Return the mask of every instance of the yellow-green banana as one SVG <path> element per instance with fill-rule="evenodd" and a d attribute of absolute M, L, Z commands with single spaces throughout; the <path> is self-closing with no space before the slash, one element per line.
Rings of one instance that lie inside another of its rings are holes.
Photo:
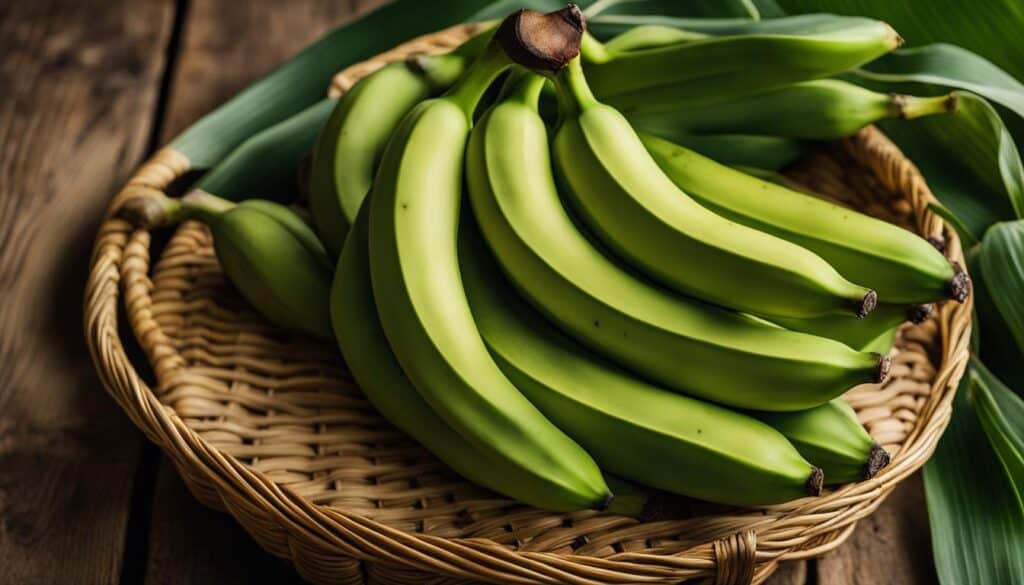
<path fill-rule="evenodd" d="M 644 144 L 661 168 L 675 184 L 706 207 L 739 223 L 771 233 L 812 250 L 829 262 L 845 277 L 873 288 L 884 302 L 894 304 L 926 303 L 951 298 L 963 301 L 969 292 L 970 282 L 967 274 L 959 270 L 930 243 L 908 230 L 837 205 L 737 171 L 687 149 L 650 135 L 641 135 Z"/>
<path fill-rule="evenodd" d="M 665 385 L 716 402 L 750 408 L 777 410 L 796 410 L 822 404 L 854 385 L 883 378 L 889 362 L 879 356 L 856 352 L 841 343 L 764 324 L 752 318 L 671 293 L 638 278 L 615 265 L 579 231 L 559 199 L 551 169 L 546 128 L 535 106 L 542 78 L 533 77 L 486 114 L 472 134 L 467 153 L 467 177 L 472 205 L 484 236 L 513 283 L 538 308 L 584 345 Z"/>
<path fill-rule="evenodd" d="M 752 413 L 757 417 L 782 433 L 806 459 L 824 470 L 826 483 L 833 484 L 844 483 L 869 479 L 889 463 L 890 455 L 874 441 L 861 424 L 852 408 L 840 397 L 826 404 L 804 411 L 780 413 Z"/>
<path fill-rule="evenodd" d="M 340 99 L 323 128 L 315 146 L 310 175 L 309 205 L 317 231 L 328 250 L 336 257 L 340 252 L 347 232 L 363 199 L 369 191 L 377 164 L 388 140 L 403 117 L 419 102 L 451 86 L 463 71 L 485 38 L 478 35 L 451 53 L 433 56 L 418 55 L 409 60 L 389 64 L 358 82 Z"/>
<path fill-rule="evenodd" d="M 331 264 L 323 247 L 310 227 L 297 215 L 285 206 L 269 201 L 249 200 L 234 204 L 199 191 L 195 191 L 181 199 L 187 213 L 206 222 L 213 235 L 215 251 L 224 272 L 244 298 L 258 311 L 276 325 L 326 340 L 332 339 L 329 315 L 329 294 L 332 275 Z"/>
<path fill-rule="evenodd" d="M 686 85 L 692 98 L 741 94 L 836 74 L 868 62 L 896 48 L 902 41 L 893 29 L 881 21 L 859 18 L 833 18 L 814 27 L 807 27 L 794 20 L 778 24 L 767 21 L 762 30 L 730 35 L 728 30 L 717 31 L 723 35 L 704 38 L 683 38 L 678 42 L 662 45 L 651 41 L 652 48 L 620 50 L 602 45 L 590 35 L 584 37 L 581 51 L 586 56 L 588 77 L 595 93 L 604 97 L 617 96 L 616 104 L 644 103 L 644 92 L 652 87 L 677 84 Z M 672 40 L 664 31 L 656 31 L 664 42 Z M 634 39 L 629 44 L 641 44 Z"/>
<path fill-rule="evenodd" d="M 750 506 L 772 504 L 821 493 L 822 472 L 807 462 L 781 434 L 759 421 L 726 408 L 658 388 L 608 364 L 558 332 L 520 299 L 498 272 L 472 221 L 463 221 L 459 249 L 460 263 L 472 311 L 489 350 L 508 377 L 545 415 L 592 454 L 601 467 L 622 477 L 670 492 L 724 504 Z"/>
<path fill-rule="evenodd" d="M 688 85 L 668 86 L 649 91 L 647 100 L 641 105 L 621 109 L 637 130 L 652 133 L 670 140 L 693 133 L 730 133 L 765 135 L 814 140 L 831 140 L 851 135 L 865 126 L 887 118 L 910 119 L 954 111 L 956 103 L 955 94 L 933 97 L 919 97 L 906 95 L 877 93 L 840 80 L 826 79 L 798 83 L 767 91 L 714 101 L 694 101 L 690 99 Z"/>
<path fill-rule="evenodd" d="M 589 90 L 578 58 L 555 75 L 562 117 L 553 141 L 554 165 L 569 200 L 599 240 L 632 265 L 664 285 L 707 301 L 758 315 L 805 318 L 831 314 L 867 315 L 878 301 L 875 292 L 847 280 L 818 255 L 794 243 L 731 221 L 711 212 L 678 188 L 656 164 L 631 126 L 618 111 L 598 101 Z"/>
<path fill-rule="evenodd" d="M 421 102 L 402 120 L 386 149 L 372 189 L 370 219 L 370 261 L 374 295 L 383 328 L 394 354 L 421 396 L 444 421 L 479 449 L 532 475 L 535 484 L 562 494 L 564 508 L 603 508 L 611 497 L 596 464 L 582 448 L 546 419 L 510 382 L 490 357 L 473 320 L 460 277 L 456 247 L 462 190 L 464 153 L 475 107 L 494 79 L 509 67 L 510 61 L 496 44 L 491 43 L 451 91 L 439 98 Z"/>
<path fill-rule="evenodd" d="M 476 483 L 530 505 L 553 511 L 570 511 L 579 508 L 579 494 L 537 480 L 534 474 L 523 470 L 503 457 L 496 457 L 477 448 L 456 432 L 431 409 L 405 375 L 384 334 L 373 295 L 369 261 L 369 201 L 358 215 L 346 242 L 340 258 L 331 291 L 331 318 L 338 343 L 348 368 L 368 399 L 390 422 L 422 444 L 461 475 Z"/>
<path fill-rule="evenodd" d="M 773 318 L 771 321 L 788 329 L 834 339 L 856 349 L 861 349 L 878 338 L 906 321 L 920 323 L 932 315 L 934 307 L 930 304 L 906 306 L 882 303 L 871 314 L 862 319 L 831 315 L 809 319 L 795 319 Z"/>

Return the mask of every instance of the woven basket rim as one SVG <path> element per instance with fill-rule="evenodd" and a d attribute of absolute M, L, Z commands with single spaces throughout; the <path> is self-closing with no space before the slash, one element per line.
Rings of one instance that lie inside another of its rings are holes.
<path fill-rule="evenodd" d="M 636 552 L 616 561 L 550 552 L 512 550 L 480 539 L 447 538 L 398 530 L 383 523 L 335 508 L 312 503 L 209 444 L 158 398 L 127 357 L 118 329 L 118 307 L 124 298 L 135 334 L 157 375 L 183 366 L 158 327 L 139 324 L 152 323 L 148 297 L 137 293 L 152 285 L 129 264 L 148 257 L 149 234 L 117 217 L 117 211 L 128 199 L 155 196 L 192 168 L 186 156 L 168 146 L 144 163 L 112 201 L 96 238 L 84 300 L 84 328 L 90 352 L 104 386 L 146 436 L 168 454 L 194 491 L 199 483 L 210 488 L 221 505 L 238 518 L 260 521 L 279 534 L 284 544 L 272 547 L 261 541 L 272 553 L 290 558 L 303 576 L 317 582 L 332 579 L 322 568 L 328 564 L 342 573 L 360 574 L 359 562 L 383 563 L 454 576 L 507 582 L 540 583 L 672 582 L 697 577 L 714 578 L 716 583 L 747 583 L 765 580 L 779 561 L 815 557 L 836 547 L 850 535 L 857 520 L 873 511 L 898 482 L 924 465 L 949 421 L 955 389 L 966 367 L 971 326 L 971 301 L 941 310 L 942 359 L 929 398 L 911 435 L 890 466 L 870 480 L 845 486 L 806 505 L 789 509 L 779 518 L 789 521 L 807 511 L 833 513 L 821 529 L 792 546 L 761 551 L 757 539 L 772 523 L 695 547 L 669 558 Z M 867 128 L 841 145 L 889 191 L 908 195 L 925 233 L 943 235 L 950 259 L 963 265 L 963 254 L 957 234 L 927 209 L 927 203 L 936 201 L 915 166 L 877 129 Z M 481 28 L 478 24 L 456 26 L 420 37 L 338 73 L 330 94 L 339 96 L 358 79 L 389 62 L 416 52 L 436 52 L 456 45 Z"/>

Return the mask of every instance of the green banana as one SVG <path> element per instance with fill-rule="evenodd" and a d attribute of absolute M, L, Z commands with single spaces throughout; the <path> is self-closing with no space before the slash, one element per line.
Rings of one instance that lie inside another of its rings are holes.
<path fill-rule="evenodd" d="M 796 244 L 734 222 L 709 211 L 677 187 L 656 164 L 631 126 L 618 111 L 597 101 L 589 89 L 578 58 L 554 76 L 563 117 L 553 140 L 554 165 L 569 201 L 603 244 L 641 271 L 666 286 L 716 304 L 759 315 L 803 318 L 846 313 L 862 317 L 872 310 L 878 298 L 874 292 L 847 280 L 822 258 Z"/>
<path fill-rule="evenodd" d="M 660 87 L 650 91 L 644 104 L 621 110 L 639 132 L 649 132 L 673 141 L 676 136 L 698 133 L 738 133 L 815 140 L 834 140 L 851 135 L 865 126 L 887 118 L 910 119 L 954 111 L 956 106 L 955 94 L 933 97 L 921 97 L 873 92 L 850 83 L 831 78 L 798 83 L 771 90 L 723 100 L 695 102 L 690 99 L 688 85 Z"/>
<path fill-rule="evenodd" d="M 734 166 L 752 167 L 770 170 L 779 170 L 797 161 L 807 153 L 807 147 L 800 141 L 783 137 L 736 134 L 700 134 L 675 133 L 663 137 L 713 159 L 723 164 Z M 647 129 L 657 136 L 660 129 Z"/>
<path fill-rule="evenodd" d="M 770 413 L 760 412 L 752 414 L 783 434 L 807 460 L 821 467 L 829 484 L 845 483 L 869 479 L 890 462 L 890 456 L 866 431 L 859 421 L 853 409 L 840 397 L 827 403 L 809 410 L 781 413 L 776 412 Z"/>
<path fill-rule="evenodd" d="M 634 51 L 662 48 L 668 46 L 708 38 L 707 34 L 679 29 L 674 27 L 655 25 L 640 25 L 625 31 L 609 40 L 601 45 L 591 40 L 585 46 L 587 52 L 583 52 L 584 47 L 581 47 L 581 56 L 585 62 L 600 62 L 608 59 L 607 54 L 616 55 Z M 597 49 L 596 53 L 592 55 L 588 51 Z"/>
<path fill-rule="evenodd" d="M 559 199 L 550 165 L 547 130 L 537 110 L 537 95 L 544 80 L 536 76 L 487 113 L 472 133 L 467 151 L 466 176 L 473 210 L 486 240 L 513 283 L 539 309 L 583 344 L 667 386 L 716 402 L 742 407 L 778 410 L 796 410 L 824 403 L 852 386 L 884 377 L 889 361 L 877 355 L 858 353 L 838 342 L 794 332 L 668 292 L 629 274 L 613 263 L 579 231 Z"/>
<path fill-rule="evenodd" d="M 750 227 L 771 233 L 812 250 L 830 263 L 845 277 L 874 289 L 883 301 L 893 304 L 924 303 L 952 298 L 962 302 L 970 290 L 969 276 L 952 265 L 932 244 L 910 231 L 832 203 L 767 182 L 727 167 L 687 149 L 650 135 L 641 135 L 642 142 L 661 168 L 676 185 L 712 211 Z"/>
<path fill-rule="evenodd" d="M 642 50 L 614 51 L 587 34 L 583 37 L 581 51 L 587 58 L 587 75 L 594 92 L 606 99 L 615 95 L 614 104 L 620 106 L 644 103 L 646 90 L 665 85 L 686 85 L 691 99 L 743 94 L 836 74 L 868 62 L 898 47 L 902 41 L 890 26 L 880 21 L 860 18 L 837 18 L 825 26 L 804 33 L 800 27 L 777 31 L 753 31 L 748 34 L 717 36 L 700 39 L 684 39 L 680 42 Z M 751 56 L 756 56 L 758 66 L 751 67 Z"/>
<path fill-rule="evenodd" d="M 622 477 L 670 492 L 724 504 L 747 506 L 772 504 L 821 493 L 822 472 L 807 462 L 782 435 L 763 423 L 731 410 L 655 387 L 609 365 L 555 330 L 517 296 L 497 271 L 472 221 L 464 221 L 460 234 L 459 255 L 469 303 L 486 344 L 500 367 L 536 407 L 593 455 L 601 467 Z"/>
<path fill-rule="evenodd" d="M 317 232 L 334 257 L 340 253 L 347 232 L 364 197 L 369 191 L 377 164 L 388 140 L 403 117 L 418 103 L 451 85 L 464 70 L 476 41 L 471 41 L 452 53 L 436 56 L 418 55 L 413 60 L 389 64 L 358 82 L 339 100 L 316 142 L 310 174 L 309 204 Z"/>
<path fill-rule="evenodd" d="M 295 200 L 297 192 L 296 172 L 302 159 L 312 147 L 317 135 L 334 106 L 336 99 L 325 99 L 303 111 L 256 134 L 246 140 L 223 160 L 201 177 L 193 187 L 222 198 L 235 201 L 253 197 L 260 197 L 278 200 Z"/>
<path fill-rule="evenodd" d="M 269 201 L 249 200 L 234 204 L 199 191 L 194 191 L 181 199 L 187 215 L 206 222 L 213 236 L 216 255 L 225 273 L 241 294 L 259 312 L 276 325 L 326 340 L 333 339 L 329 317 L 329 294 L 332 275 L 331 264 L 324 249 L 309 226 L 287 207 Z"/>
<path fill-rule="evenodd" d="M 611 496 L 598 468 L 587 453 L 547 420 L 508 380 L 490 356 L 473 321 L 459 273 L 456 247 L 465 149 L 474 110 L 490 84 L 512 64 L 496 43 L 491 43 L 448 94 L 420 103 L 402 120 L 388 144 L 372 189 L 370 217 L 370 264 L 375 299 L 385 334 L 399 363 L 426 402 L 448 424 L 480 450 L 505 461 L 530 475 L 536 489 L 557 493 L 563 509 L 605 508 Z"/>
<path fill-rule="evenodd" d="M 774 318 L 769 320 L 788 329 L 837 340 L 853 348 L 860 349 L 906 321 L 921 323 L 932 314 L 934 308 L 931 304 L 907 306 L 882 303 L 872 313 L 863 319 L 857 319 L 841 316 L 830 315 L 811 319 L 794 319 Z"/>

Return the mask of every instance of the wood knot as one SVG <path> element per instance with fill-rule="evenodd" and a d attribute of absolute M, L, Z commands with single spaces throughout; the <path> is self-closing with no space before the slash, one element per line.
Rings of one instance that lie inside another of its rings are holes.
<path fill-rule="evenodd" d="M 753 531 L 744 531 L 713 542 L 713 551 L 715 556 L 716 570 L 714 585 L 750 585 L 753 581 L 755 569 L 756 535 Z"/>

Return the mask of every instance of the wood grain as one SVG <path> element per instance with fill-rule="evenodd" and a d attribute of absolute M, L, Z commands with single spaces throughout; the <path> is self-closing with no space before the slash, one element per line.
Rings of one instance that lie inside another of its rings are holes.
<path fill-rule="evenodd" d="M 92 241 L 106 202 L 143 157 L 151 130 L 175 6 L 166 0 L 108 0 L 102 10 L 78 0 L 35 0 L 0 3 L 0 292 L 0 511 L 0 583 L 114 583 L 119 582 L 133 479 L 140 457 L 142 437 L 99 385 L 82 336 L 81 300 Z"/>
<path fill-rule="evenodd" d="M 920 472 L 900 483 L 875 513 L 861 521 L 846 543 L 832 553 L 817 560 L 818 584 L 857 585 L 869 585 L 885 583 L 897 583 L 901 585 L 929 585 L 937 582 L 931 551 L 926 505 Z"/>
<path fill-rule="evenodd" d="M 387 1 L 292 0 L 285 6 L 277 0 L 256 0 L 240 3 L 211 0 L 198 0 L 191 3 L 185 20 L 181 46 L 168 97 L 167 116 L 161 130 L 161 143 L 167 142 L 203 114 L 212 109 L 332 28 Z M 172 466 L 164 459 L 160 464 L 150 520 L 149 552 L 146 570 L 146 583 L 153 585 L 188 583 L 267 583 L 282 584 L 300 580 L 290 565 L 262 551 L 230 516 L 204 508 L 188 491 Z"/>

